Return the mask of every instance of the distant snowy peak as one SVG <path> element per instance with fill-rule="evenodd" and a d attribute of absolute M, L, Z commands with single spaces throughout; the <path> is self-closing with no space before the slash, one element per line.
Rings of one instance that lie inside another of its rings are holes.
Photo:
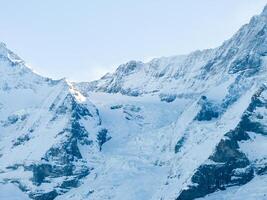
<path fill-rule="evenodd" d="M 101 125 L 101 120 L 96 107 L 88 100 L 65 79 L 58 80 L 54 80 L 40 76 L 27 67 L 25 62 L 8 49 L 4 44 L 0 44 L 0 139 L 0 183 L 16 183 L 20 189 L 29 195 L 32 199 L 53 199 L 57 196 L 66 192 L 72 188 L 77 186 L 82 178 L 88 175 L 92 167 L 88 163 L 87 154 L 92 154 L 96 157 L 108 133 Z M 98 134 L 102 134 L 101 144 L 98 139 Z"/>
<path fill-rule="evenodd" d="M 265 15 L 266 17 L 267 13 L 267 5 L 266 5 L 263 10 L 261 15 Z"/>
<path fill-rule="evenodd" d="M 8 59 L 12 62 L 17 63 L 24 63 L 22 59 L 15 54 L 6 47 L 6 44 L 1 42 L 0 45 L 0 57 L 3 58 Z"/>
<path fill-rule="evenodd" d="M 211 56 L 212 50 L 206 50 L 204 51 L 196 51 L 189 55 L 185 56 L 181 56 L 165 57 L 154 59 L 148 63 L 144 63 L 140 61 L 131 61 L 125 64 L 120 65 L 117 69 L 113 74 L 108 74 L 103 77 L 99 80 L 89 83 L 83 83 L 77 84 L 78 88 L 85 94 L 89 91 L 99 91 L 111 93 L 120 93 L 132 96 L 137 96 L 141 94 L 148 93 L 156 93 L 163 90 L 172 92 L 178 85 L 173 82 L 180 82 L 182 77 L 186 78 L 184 76 L 192 71 L 192 66 L 198 66 L 199 64 L 204 62 Z"/>
<path fill-rule="evenodd" d="M 47 78 L 43 77 L 33 72 L 20 57 L 8 49 L 4 43 L 0 43 L 0 77 L 1 75 L 0 84 L 0 90 L 7 92 L 13 89 L 29 89 L 34 90 L 36 93 L 38 89 L 41 86 L 45 87 L 45 85 L 49 86 L 52 86 L 60 82 Z"/>
<path fill-rule="evenodd" d="M 113 74 L 109 74 L 96 81 L 89 83 L 81 83 L 76 85 L 85 95 L 89 91 L 99 91 L 111 93 L 120 93 L 132 96 L 137 96 L 141 94 L 152 93 L 169 93 L 178 95 L 182 95 L 186 92 L 195 93 L 202 93 L 207 90 L 210 86 L 216 86 L 230 79 L 235 78 L 241 74 L 244 76 L 251 76 L 261 71 L 264 58 L 267 54 L 267 9 L 265 8 L 261 15 L 253 17 L 249 23 L 245 25 L 230 39 L 226 41 L 218 48 L 194 52 L 188 55 L 180 56 L 166 57 L 155 59 L 147 63 L 143 63 L 139 61 L 131 61 L 118 67 L 118 68 Z"/>

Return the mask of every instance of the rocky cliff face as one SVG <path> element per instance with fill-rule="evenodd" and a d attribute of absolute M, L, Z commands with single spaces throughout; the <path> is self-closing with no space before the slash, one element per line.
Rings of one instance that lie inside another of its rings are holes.
<path fill-rule="evenodd" d="M 177 199 L 193 199 L 206 196 L 207 194 L 212 193 L 218 190 L 226 190 L 227 187 L 240 186 L 245 184 L 252 180 L 255 176 L 264 174 L 266 170 L 265 166 L 266 166 L 265 158 L 260 161 L 260 165 L 256 164 L 254 159 L 250 160 L 251 157 L 239 147 L 253 141 L 253 136 L 261 135 L 266 136 L 264 116 L 265 110 L 267 108 L 266 99 L 266 87 L 264 84 L 252 97 L 249 105 L 235 129 L 225 134 L 225 135 L 216 147 L 213 153 L 206 162 L 201 165 L 194 174 L 191 179 L 192 183 L 187 189 L 183 190 Z"/>

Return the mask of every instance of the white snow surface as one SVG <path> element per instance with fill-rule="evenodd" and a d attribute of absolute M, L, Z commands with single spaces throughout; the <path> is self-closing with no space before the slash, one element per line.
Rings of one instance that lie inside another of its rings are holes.
<path fill-rule="evenodd" d="M 230 188 L 224 191 L 219 191 L 205 197 L 206 198 L 200 198 L 196 200 L 266 200 L 267 198 L 267 176 L 265 175 L 263 176 L 259 176 L 255 177 L 252 181 L 245 185 Z"/>
<path fill-rule="evenodd" d="M 16 186 L 12 184 L 0 184 L 0 199 L 3 200 L 29 200 L 31 199 Z"/>
<path fill-rule="evenodd" d="M 185 107 L 192 101 L 185 99 L 178 99 L 171 104 L 165 103 L 160 101 L 157 96 L 135 97 L 130 97 L 119 94 L 90 93 L 89 97 L 99 110 L 103 125 L 107 128 L 112 139 L 103 146 L 101 161 L 96 164 L 96 168 L 91 175 L 89 175 L 82 186 L 69 192 L 62 196 L 60 196 L 56 199 L 110 199 L 119 199 L 122 197 L 125 199 L 151 199 L 153 195 L 164 181 L 167 175 L 169 167 L 168 158 L 173 155 L 174 144 L 169 141 L 172 136 L 173 119 L 179 118 Z M 90 191 L 95 191 L 88 195 L 88 185 L 90 185 Z M 121 108 L 111 109 L 113 105 Z M 125 119 L 131 115 L 131 119 Z"/>

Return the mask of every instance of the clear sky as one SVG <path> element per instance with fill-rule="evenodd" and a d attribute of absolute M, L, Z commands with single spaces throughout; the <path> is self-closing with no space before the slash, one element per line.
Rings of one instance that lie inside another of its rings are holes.
<path fill-rule="evenodd" d="M 31 0 L 0 0 L 1 4 L 0 19 L 0 40 L 6 43 L 8 47 L 20 56 L 36 71 L 43 75 L 55 78 L 65 77 L 75 81 L 88 81 L 96 79 L 108 71 L 112 71 L 120 64 L 132 60 L 138 60 L 147 61 L 154 57 L 166 56 L 189 53 L 194 50 L 215 47 L 219 45 L 237 31 L 241 25 L 248 22 L 250 17 L 261 12 L 267 0 L 47 0 L 43 1 Z"/>

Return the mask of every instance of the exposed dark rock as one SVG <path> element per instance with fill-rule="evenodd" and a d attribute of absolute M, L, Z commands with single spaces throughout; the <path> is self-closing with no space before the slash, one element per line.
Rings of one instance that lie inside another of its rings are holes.
<path fill-rule="evenodd" d="M 250 75 L 255 74 L 260 68 L 261 64 L 261 60 L 260 55 L 256 54 L 252 54 L 254 55 L 247 55 L 242 58 L 238 59 L 240 60 L 235 60 L 230 68 L 229 73 L 233 73 L 234 74 L 243 71 L 249 72 Z"/>
<path fill-rule="evenodd" d="M 24 170 L 28 171 L 32 171 L 33 175 L 32 182 L 41 188 L 43 183 L 48 183 L 55 180 L 58 184 L 53 191 L 47 193 L 43 191 L 30 191 L 31 198 L 39 200 L 52 200 L 57 196 L 68 191 L 68 190 L 79 185 L 81 179 L 88 175 L 91 169 L 83 158 L 78 145 L 90 145 L 94 142 L 89 139 L 89 133 L 83 125 L 80 120 L 93 116 L 85 105 L 77 103 L 75 99 L 69 94 L 64 100 L 61 106 L 57 106 L 53 105 L 50 109 L 56 112 L 55 119 L 62 114 L 68 114 L 71 116 L 68 127 L 63 130 L 58 134 L 62 138 L 61 142 L 56 144 L 48 150 L 39 163 L 36 163 L 29 166 L 24 166 Z M 101 142 L 104 143 L 104 139 L 108 140 L 108 136 L 104 137 L 107 132 L 103 129 L 101 137 Z M 64 180 L 59 180 L 60 177 L 68 177 Z"/>
<path fill-rule="evenodd" d="M 60 186 L 61 188 L 66 189 L 70 189 L 78 186 L 79 180 L 77 178 L 73 178 L 73 179 L 63 181 L 63 182 Z"/>
<path fill-rule="evenodd" d="M 124 75 L 128 75 L 135 71 L 135 70 L 140 63 L 140 62 L 132 60 L 133 61 L 130 61 L 127 63 L 119 66 L 117 70 L 116 71 L 116 72 Z"/>
<path fill-rule="evenodd" d="M 33 172 L 33 182 L 37 185 L 41 185 L 46 177 L 50 175 L 51 175 L 52 171 L 52 166 L 49 164 L 41 164 L 39 165 L 34 165 L 32 170 Z"/>
<path fill-rule="evenodd" d="M 256 170 L 256 174 L 259 175 L 266 175 L 267 173 L 267 162 L 263 165 L 257 166 Z"/>
<path fill-rule="evenodd" d="M 87 107 L 81 104 L 79 104 L 73 99 L 72 99 L 71 103 L 72 102 L 71 106 L 73 107 L 71 107 L 72 113 L 72 117 L 77 120 L 81 119 L 83 117 L 93 117 L 93 116 L 90 112 Z M 71 97 L 73 98 L 75 97 Z"/>
<path fill-rule="evenodd" d="M 120 90 L 121 94 L 131 96 L 136 97 L 142 94 L 141 93 L 141 92 L 137 90 L 131 89 L 130 88 L 124 89 L 121 88 Z"/>
<path fill-rule="evenodd" d="M 31 198 L 35 200 L 54 200 L 58 195 L 57 191 L 56 190 L 52 190 L 54 191 L 51 191 L 47 193 L 35 194 L 31 194 L 30 197 Z"/>
<path fill-rule="evenodd" d="M 6 127 L 17 123 L 18 122 L 24 121 L 28 116 L 27 114 L 17 115 L 19 114 L 15 114 L 10 116 L 9 116 L 6 121 L 3 121 L 3 126 Z"/>
<path fill-rule="evenodd" d="M 97 136 L 98 144 L 99 144 L 100 152 L 102 149 L 102 145 L 107 142 L 107 141 L 111 139 L 110 135 L 109 137 L 108 135 L 108 131 L 107 129 L 103 129 L 100 131 L 99 132 Z"/>
<path fill-rule="evenodd" d="M 16 123 L 19 119 L 19 117 L 15 115 L 11 116 L 8 117 L 8 121 L 11 125 L 12 124 Z"/>
<path fill-rule="evenodd" d="M 123 105 L 113 105 L 115 106 L 111 106 L 110 109 L 114 110 L 119 109 L 123 107 Z"/>
<path fill-rule="evenodd" d="M 63 115 L 67 113 L 67 112 L 71 112 L 72 116 L 72 118 L 78 120 L 82 118 L 83 117 L 93 117 L 93 116 L 85 105 L 77 103 L 75 99 L 72 95 L 70 95 L 70 94 L 66 96 L 62 104 L 58 106 L 56 106 L 54 102 L 53 104 L 49 107 L 50 111 L 55 111 L 56 115 L 56 117 L 59 115 Z"/>
<path fill-rule="evenodd" d="M 226 138 L 222 140 L 221 140 L 219 144 L 217 145 L 216 150 L 212 156 L 210 157 L 210 161 L 211 160 L 218 163 L 231 163 L 236 162 L 237 168 L 244 167 L 248 165 L 249 163 L 248 159 L 246 158 L 245 154 L 244 154 L 238 150 L 239 148 L 239 146 L 236 140 Z"/>
<path fill-rule="evenodd" d="M 165 102 L 170 103 L 174 101 L 176 101 L 174 100 L 178 97 L 174 94 L 160 94 L 159 96 L 161 101 Z"/>
<path fill-rule="evenodd" d="M 237 149 L 239 148 L 237 142 L 229 139 L 225 139 L 220 142 L 216 149 L 215 153 L 209 158 L 211 163 L 212 164 L 205 164 L 201 165 L 191 179 L 194 184 L 187 189 L 181 192 L 177 200 L 190 200 L 206 196 L 207 194 L 215 192 L 217 190 L 223 190 L 231 186 L 242 185 L 250 181 L 254 176 L 254 172 L 252 167 L 250 167 L 250 163 L 246 156 L 241 152 Z"/>
<path fill-rule="evenodd" d="M 186 139 L 186 138 L 184 135 L 177 143 L 175 146 L 175 153 L 178 153 L 183 145 Z"/>
<path fill-rule="evenodd" d="M 13 145 L 16 146 L 23 144 L 28 141 L 30 140 L 30 138 L 28 134 L 24 135 L 23 135 L 19 137 L 14 141 L 13 140 Z"/>
<path fill-rule="evenodd" d="M 202 96 L 200 101 L 199 102 L 200 106 L 201 104 L 201 109 L 197 115 L 195 119 L 195 120 L 202 121 L 209 121 L 215 118 L 218 118 L 220 114 L 219 106 L 209 101 L 208 100 L 206 96 Z"/>

